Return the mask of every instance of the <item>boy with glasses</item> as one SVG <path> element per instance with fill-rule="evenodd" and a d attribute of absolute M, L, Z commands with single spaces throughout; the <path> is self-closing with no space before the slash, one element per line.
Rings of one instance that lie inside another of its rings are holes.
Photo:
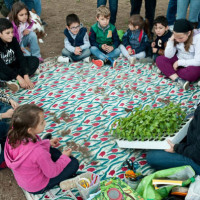
<path fill-rule="evenodd" d="M 87 29 L 80 24 L 80 21 L 77 15 L 75 14 L 71 14 L 66 17 L 66 23 L 67 25 L 65 31 L 64 29 L 64 33 L 66 37 L 64 41 L 64 47 L 65 47 L 62 51 L 62 56 L 59 56 L 58 58 L 58 62 L 63 62 L 68 63 L 69 61 L 73 62 L 74 61 L 79 61 L 83 60 L 84 62 L 88 63 L 92 60 L 90 60 L 90 55 L 91 53 L 89 47 L 90 49 L 90 45 L 89 38 L 87 33 Z"/>

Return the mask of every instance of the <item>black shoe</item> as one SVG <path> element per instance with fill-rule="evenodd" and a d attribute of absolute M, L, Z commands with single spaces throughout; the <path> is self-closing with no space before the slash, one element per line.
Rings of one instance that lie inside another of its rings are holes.
<path fill-rule="evenodd" d="M 43 26 L 47 26 L 48 25 L 45 21 L 44 22 L 42 18 L 41 21 Z"/>
<path fill-rule="evenodd" d="M 41 137 L 43 140 L 46 139 L 47 139 L 51 140 L 52 138 L 52 134 L 50 133 L 48 133 Z"/>

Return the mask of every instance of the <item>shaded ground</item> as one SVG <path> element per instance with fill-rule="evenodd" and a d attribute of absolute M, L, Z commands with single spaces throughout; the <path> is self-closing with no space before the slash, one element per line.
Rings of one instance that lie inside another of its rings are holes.
<path fill-rule="evenodd" d="M 55 0 L 42 0 L 42 6 L 43 10 L 42 17 L 48 24 L 46 28 L 47 37 L 44 40 L 44 44 L 40 44 L 42 56 L 45 58 L 59 55 L 63 47 L 63 41 L 64 39 L 63 30 L 65 27 L 65 18 L 67 14 L 74 13 L 78 14 L 82 22 L 88 29 L 95 22 L 95 18 L 96 0 L 57 0 L 55 4 Z M 1 185 L 0 190 L 0 200 L 24 200 L 26 199 L 22 191 L 18 186 L 10 170 L 9 169 L 5 169 L 0 171 L 0 181 Z M 118 29 L 126 30 L 129 16 L 130 8 L 130 0 L 119 0 L 119 5 L 118 12 L 117 21 L 116 25 Z M 156 15 L 165 15 L 167 7 L 168 0 L 159 0 L 157 4 Z M 144 8 L 143 6 L 141 13 L 144 16 Z"/>

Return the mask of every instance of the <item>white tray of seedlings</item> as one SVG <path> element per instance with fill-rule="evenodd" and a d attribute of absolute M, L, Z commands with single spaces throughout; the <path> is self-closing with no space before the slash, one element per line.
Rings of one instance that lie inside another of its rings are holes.
<path fill-rule="evenodd" d="M 133 111 L 128 117 L 124 118 L 116 119 L 113 123 L 111 127 L 110 133 L 117 139 L 117 143 L 120 148 L 145 149 L 169 149 L 170 147 L 168 143 L 167 144 L 167 139 L 171 140 L 175 144 L 179 143 L 186 135 L 191 119 L 186 119 L 186 115 L 185 111 L 181 109 L 180 105 L 170 102 L 168 105 L 162 108 L 153 108 L 153 109 L 149 106 L 145 106 L 143 110 L 141 107 L 136 108 L 134 113 Z"/>

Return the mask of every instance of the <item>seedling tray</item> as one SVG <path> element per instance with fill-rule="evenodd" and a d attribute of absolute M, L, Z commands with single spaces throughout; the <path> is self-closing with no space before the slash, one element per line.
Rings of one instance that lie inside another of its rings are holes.
<path fill-rule="evenodd" d="M 117 143 L 120 148 L 124 148 L 141 149 L 169 149 L 170 147 L 168 143 L 167 144 L 167 139 L 171 140 L 172 142 L 172 143 L 176 144 L 180 142 L 187 134 L 187 132 L 189 125 L 191 121 L 191 119 L 189 119 L 180 129 L 173 137 L 166 136 L 165 139 L 166 140 L 160 141 L 136 141 L 130 141 L 122 139 L 119 139 L 118 138 Z"/>

